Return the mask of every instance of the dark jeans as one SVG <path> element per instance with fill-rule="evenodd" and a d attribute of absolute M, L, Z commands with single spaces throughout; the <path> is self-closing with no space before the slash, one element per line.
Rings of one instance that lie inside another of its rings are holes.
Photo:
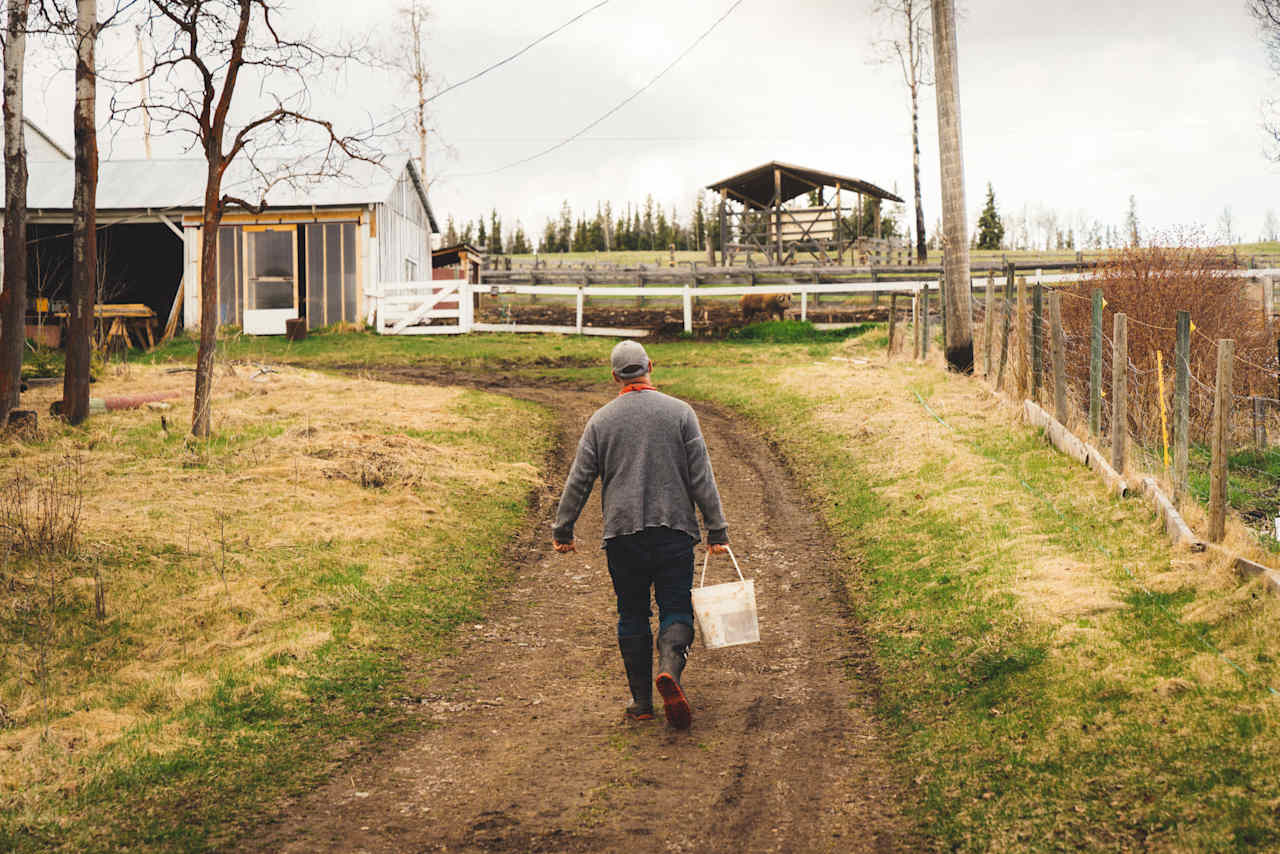
<path fill-rule="evenodd" d="M 637 533 L 611 538 L 606 543 L 607 562 L 617 598 L 619 638 L 650 635 L 650 590 L 651 586 L 659 611 L 660 631 L 676 621 L 694 626 L 691 589 L 694 566 L 694 538 L 683 532 L 664 527 L 654 527 Z"/>

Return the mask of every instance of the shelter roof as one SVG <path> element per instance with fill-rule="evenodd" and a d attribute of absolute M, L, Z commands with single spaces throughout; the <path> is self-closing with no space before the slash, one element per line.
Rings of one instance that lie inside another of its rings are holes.
<path fill-rule="evenodd" d="M 728 189 L 739 201 L 747 201 L 759 207 L 766 208 L 772 206 L 774 198 L 774 169 L 780 170 L 782 197 L 783 202 L 793 199 L 818 187 L 836 186 L 881 199 L 899 202 L 904 200 L 894 194 L 864 180 L 775 161 L 771 161 L 708 186 L 712 190 Z"/>
<path fill-rule="evenodd" d="M 464 253 L 471 257 L 478 258 L 485 253 L 465 241 L 451 246 L 440 248 L 432 251 L 433 268 L 450 266 L 460 263 L 461 258 Z"/>
<path fill-rule="evenodd" d="M 207 168 L 202 158 L 169 159 L 113 159 L 100 161 L 97 200 L 98 211 L 144 211 L 171 212 L 198 211 L 202 208 Z M 386 202 L 391 197 L 403 171 L 408 169 L 416 190 L 428 214 L 432 232 L 440 231 L 412 158 L 407 153 L 387 157 L 380 165 L 352 159 L 341 177 L 304 178 L 275 185 L 265 196 L 270 209 L 357 206 Z M 34 211 L 70 211 L 73 193 L 74 163 L 69 160 L 29 162 L 28 209 Z M 223 181 L 224 192 L 256 199 L 256 183 L 245 162 L 234 161 Z"/>

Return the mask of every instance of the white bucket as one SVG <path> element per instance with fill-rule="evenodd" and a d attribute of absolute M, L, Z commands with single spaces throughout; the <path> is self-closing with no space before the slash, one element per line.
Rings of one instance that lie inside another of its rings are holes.
<path fill-rule="evenodd" d="M 744 579 L 733 551 L 728 550 L 740 581 L 709 586 L 705 586 L 705 579 L 710 553 L 709 547 L 704 562 L 700 585 L 692 591 L 693 608 L 704 646 L 709 649 L 759 642 L 759 629 L 753 580 Z"/>

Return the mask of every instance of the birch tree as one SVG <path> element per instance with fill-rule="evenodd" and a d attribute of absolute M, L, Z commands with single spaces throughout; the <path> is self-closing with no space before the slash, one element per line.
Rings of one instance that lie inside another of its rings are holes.
<path fill-rule="evenodd" d="M 11 412 L 19 406 L 25 331 L 27 280 L 26 248 L 27 194 L 28 175 L 24 128 L 23 85 L 27 28 L 29 15 L 29 0 L 10 0 L 7 4 L 3 61 L 4 70 L 3 101 L 5 174 L 5 208 L 3 238 L 4 271 L 0 307 L 0 425 L 7 424 Z"/>
<path fill-rule="evenodd" d="M 881 43 L 884 61 L 898 63 L 909 93 L 911 121 L 916 243 L 916 254 L 919 261 L 926 262 L 928 252 L 926 240 L 920 173 L 919 108 L 920 89 L 933 83 L 929 68 L 929 44 L 931 37 L 928 25 L 929 0 L 876 0 L 873 11 L 889 20 L 890 25 L 897 33 Z"/>
<path fill-rule="evenodd" d="M 150 0 L 142 30 L 154 46 L 154 58 L 145 75 L 151 85 L 147 104 L 115 105 L 117 115 L 145 109 L 160 132 L 183 135 L 205 156 L 205 187 L 202 204 L 200 250 L 200 330 L 191 433 L 204 438 L 211 433 L 211 401 L 218 326 L 217 237 L 224 213 L 233 206 L 257 213 L 264 211 L 271 188 L 282 183 L 298 183 L 341 174 L 351 159 L 377 161 L 367 146 L 375 132 L 343 136 L 330 121 L 312 114 L 310 83 L 362 57 L 353 49 L 322 47 L 313 36 L 286 38 L 281 12 L 283 0 Z M 246 178 L 237 186 L 226 181 L 230 166 L 239 163 Z M 232 109 L 237 94 L 242 102 L 255 97 L 248 108 Z"/>

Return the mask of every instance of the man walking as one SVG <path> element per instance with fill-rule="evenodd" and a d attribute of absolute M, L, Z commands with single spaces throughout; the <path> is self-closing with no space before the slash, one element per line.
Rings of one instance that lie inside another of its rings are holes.
<path fill-rule="evenodd" d="M 659 609 L 659 672 L 656 683 L 669 724 L 682 730 L 691 724 L 691 709 L 680 682 L 694 628 L 691 593 L 694 562 L 693 547 L 700 539 L 695 506 L 702 511 L 710 550 L 717 553 L 727 551 L 727 530 L 709 457 L 696 415 L 688 404 L 660 392 L 650 383 L 652 364 L 641 344 L 629 340 L 619 343 L 610 354 L 613 379 L 622 387 L 618 397 L 592 415 L 581 438 L 559 505 L 553 535 L 556 552 L 574 552 L 573 529 L 598 476 L 601 481 L 604 548 L 617 599 L 619 644 L 633 701 L 624 714 L 634 720 L 653 718 L 650 587 Z"/>

